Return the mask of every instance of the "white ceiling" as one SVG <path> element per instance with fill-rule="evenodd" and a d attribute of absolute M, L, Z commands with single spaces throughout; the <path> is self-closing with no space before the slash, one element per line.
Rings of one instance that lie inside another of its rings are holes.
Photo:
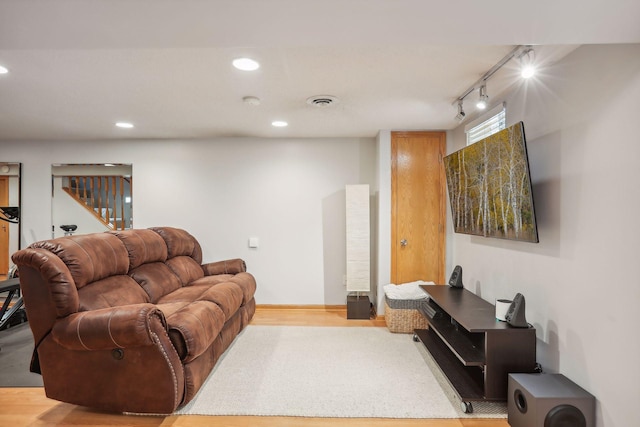
<path fill-rule="evenodd" d="M 515 46 L 521 44 L 536 44 L 536 59 L 548 67 L 582 43 L 640 43 L 640 0 L 540 0 L 533 2 L 506 0 L 213 0 L 0 0 L 0 64 L 10 69 L 10 74 L 0 75 L 0 140 L 87 140 L 125 138 L 208 138 L 221 136 L 300 137 L 372 137 L 381 129 L 450 129 L 456 126 L 454 100 Z M 515 75 L 517 61 L 512 61 L 487 82 L 490 97 L 521 81 Z M 230 65 L 233 58 L 247 55 L 262 63 L 257 72 L 239 72 Z M 309 107 L 304 100 L 315 95 L 334 95 L 341 101 L 328 108 Z M 114 128 L 115 121 L 132 121 L 136 127 L 128 130 Z M 243 96 L 258 96 L 262 103 L 257 107 L 242 102 Z M 270 123 L 277 119 L 289 121 L 288 128 L 273 128 Z M 472 102 L 465 102 L 465 109 L 472 114 Z"/>

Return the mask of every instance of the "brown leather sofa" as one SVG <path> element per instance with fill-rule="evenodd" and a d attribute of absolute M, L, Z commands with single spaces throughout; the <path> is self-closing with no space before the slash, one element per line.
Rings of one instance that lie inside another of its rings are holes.
<path fill-rule="evenodd" d="M 31 370 L 42 374 L 46 395 L 52 399 L 110 411 L 167 414 L 190 401 L 202 385 L 219 358 L 251 319 L 255 311 L 255 278 L 245 271 L 244 261 L 239 259 L 203 264 L 201 247 L 197 240 L 184 230 L 168 227 L 153 228 L 72 236 L 34 243 L 12 255 L 13 262 L 17 265 L 28 318 L 35 342 Z"/>

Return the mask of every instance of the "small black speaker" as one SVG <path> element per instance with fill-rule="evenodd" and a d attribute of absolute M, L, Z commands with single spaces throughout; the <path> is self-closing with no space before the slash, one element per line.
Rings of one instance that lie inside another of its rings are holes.
<path fill-rule="evenodd" d="M 454 288 L 463 288 L 462 277 L 462 270 L 461 266 L 457 265 L 454 269 L 452 273 L 448 282 L 449 285 Z"/>
<path fill-rule="evenodd" d="M 523 294 L 517 293 L 512 302 L 505 316 L 505 319 L 508 324 L 514 327 L 525 328 L 529 327 L 525 315 L 525 300 Z"/>
<path fill-rule="evenodd" d="M 511 427 L 595 427 L 595 397 L 561 374 L 508 374 L 508 422 Z"/>

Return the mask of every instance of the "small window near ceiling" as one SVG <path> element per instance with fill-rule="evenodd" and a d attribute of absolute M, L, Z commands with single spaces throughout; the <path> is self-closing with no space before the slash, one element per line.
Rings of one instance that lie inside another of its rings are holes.
<path fill-rule="evenodd" d="M 471 123 L 464 128 L 467 135 L 467 145 L 470 145 L 506 128 L 506 106 L 503 104 L 492 110 L 486 115 Z"/>

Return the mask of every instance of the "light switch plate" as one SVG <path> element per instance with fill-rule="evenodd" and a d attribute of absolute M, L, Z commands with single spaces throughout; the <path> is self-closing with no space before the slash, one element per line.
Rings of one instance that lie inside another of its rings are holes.
<path fill-rule="evenodd" d="M 258 248 L 259 244 L 259 239 L 256 237 L 250 237 L 249 240 L 249 245 L 248 243 L 249 248 Z"/>

